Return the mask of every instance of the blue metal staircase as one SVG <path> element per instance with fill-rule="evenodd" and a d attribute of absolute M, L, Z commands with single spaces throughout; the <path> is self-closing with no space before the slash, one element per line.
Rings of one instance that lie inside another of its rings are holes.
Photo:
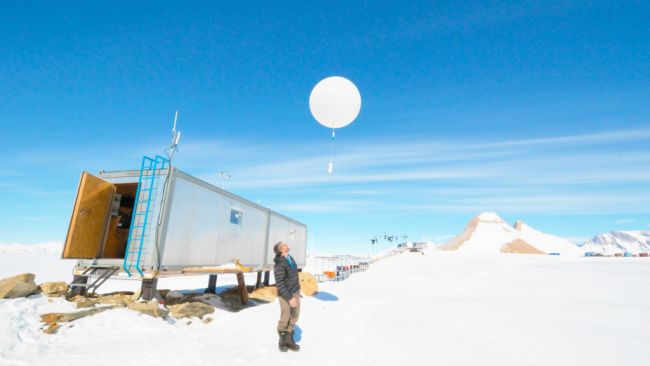
<path fill-rule="evenodd" d="M 142 269 L 142 262 L 146 254 L 152 227 L 155 227 L 155 221 L 151 222 L 155 208 L 160 175 L 161 170 L 169 167 L 169 160 L 156 154 L 155 158 L 144 156 L 142 162 L 138 182 L 138 186 L 136 196 L 123 265 L 124 270 L 130 277 L 134 268 L 142 276 L 144 275 Z"/>

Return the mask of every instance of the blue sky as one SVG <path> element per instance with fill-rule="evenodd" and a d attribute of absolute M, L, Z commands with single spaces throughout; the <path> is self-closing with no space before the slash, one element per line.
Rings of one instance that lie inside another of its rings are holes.
<path fill-rule="evenodd" d="M 610 230 L 650 229 L 650 142 L 650 6 L 642 2 L 525 2 L 315 2 L 202 2 L 160 3 L 75 2 L 2 4 L 0 15 L 0 129 L 4 140 L 0 178 L 0 242 L 31 243 L 64 239 L 80 172 L 135 168 L 143 154 L 156 154 L 167 144 L 174 110 L 180 110 L 181 147 L 175 164 L 189 173 L 218 184 L 221 169 L 233 175 L 226 188 L 308 223 L 314 251 L 367 251 L 370 236 L 385 232 L 438 240 L 459 232 L 470 218 L 482 211 L 495 211 L 508 221 L 523 219 L 535 228 L 577 240 Z M 362 94 L 363 106 L 357 121 L 338 132 L 334 150 L 335 173 L 328 176 L 329 132 L 314 121 L 308 110 L 309 91 L 320 79 L 339 74 L 355 82 Z"/>

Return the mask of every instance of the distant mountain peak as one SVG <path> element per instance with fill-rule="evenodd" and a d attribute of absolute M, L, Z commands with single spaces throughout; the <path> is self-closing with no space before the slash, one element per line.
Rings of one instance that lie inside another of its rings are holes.
<path fill-rule="evenodd" d="M 517 231 L 530 230 L 535 230 L 528 225 L 522 220 L 517 220 L 513 226 Z"/>
<path fill-rule="evenodd" d="M 636 254 L 644 252 L 650 252 L 650 231 L 611 231 L 606 233 L 594 236 L 593 238 L 584 242 L 580 247 L 586 252 L 593 252 L 607 255 L 611 255 L 619 253 L 629 253 Z"/>
<path fill-rule="evenodd" d="M 476 227 L 479 223 L 490 224 L 508 225 L 503 219 L 494 212 L 484 212 L 476 216 L 471 219 L 466 226 L 466 230 L 471 230 Z"/>
<path fill-rule="evenodd" d="M 483 212 L 473 218 L 473 220 L 481 221 L 486 222 L 506 222 L 495 212 Z"/>
<path fill-rule="evenodd" d="M 488 253 L 515 253 L 538 254 L 557 253 L 569 255 L 579 255 L 583 253 L 579 247 L 565 239 L 541 232 L 531 227 L 521 220 L 516 221 L 512 227 L 495 212 L 484 212 L 472 218 L 466 226 L 464 231 L 446 243 L 439 246 L 440 250 Z"/>

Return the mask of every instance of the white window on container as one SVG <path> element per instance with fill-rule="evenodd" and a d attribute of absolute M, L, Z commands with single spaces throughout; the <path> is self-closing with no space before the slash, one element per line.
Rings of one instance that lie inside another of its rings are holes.
<path fill-rule="evenodd" d="M 235 209 L 231 209 L 230 218 L 230 223 L 236 225 L 241 225 L 242 223 L 243 212 L 241 210 Z"/>

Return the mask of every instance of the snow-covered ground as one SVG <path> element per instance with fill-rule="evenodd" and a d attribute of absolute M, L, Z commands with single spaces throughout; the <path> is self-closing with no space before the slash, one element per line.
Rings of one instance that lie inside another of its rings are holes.
<path fill-rule="evenodd" d="M 408 252 L 381 260 L 365 272 L 356 274 L 346 281 L 321 284 L 318 297 L 304 297 L 298 333 L 302 350 L 298 353 L 278 353 L 275 327 L 279 311 L 278 302 L 248 308 L 236 313 L 217 310 L 211 323 L 163 321 L 125 309 L 111 310 L 73 322 L 74 326 L 49 336 L 40 332 L 39 313 L 72 309 L 70 305 L 61 299 L 51 302 L 39 295 L 24 299 L 0 300 L 0 365 L 185 365 L 518 365 L 648 365 L 647 346 L 650 336 L 650 258 L 594 258 L 508 254 L 478 255 L 469 253 L 426 250 L 424 254 Z M 57 255 L 5 252 L 0 253 L 0 278 L 26 271 L 35 271 L 38 283 L 47 280 L 69 280 L 72 263 L 59 260 Z M 206 276 L 161 279 L 160 288 L 191 289 L 206 287 Z M 133 289 L 138 283 L 129 281 L 111 281 L 104 290 Z M 219 285 L 235 281 L 222 275 Z"/>

